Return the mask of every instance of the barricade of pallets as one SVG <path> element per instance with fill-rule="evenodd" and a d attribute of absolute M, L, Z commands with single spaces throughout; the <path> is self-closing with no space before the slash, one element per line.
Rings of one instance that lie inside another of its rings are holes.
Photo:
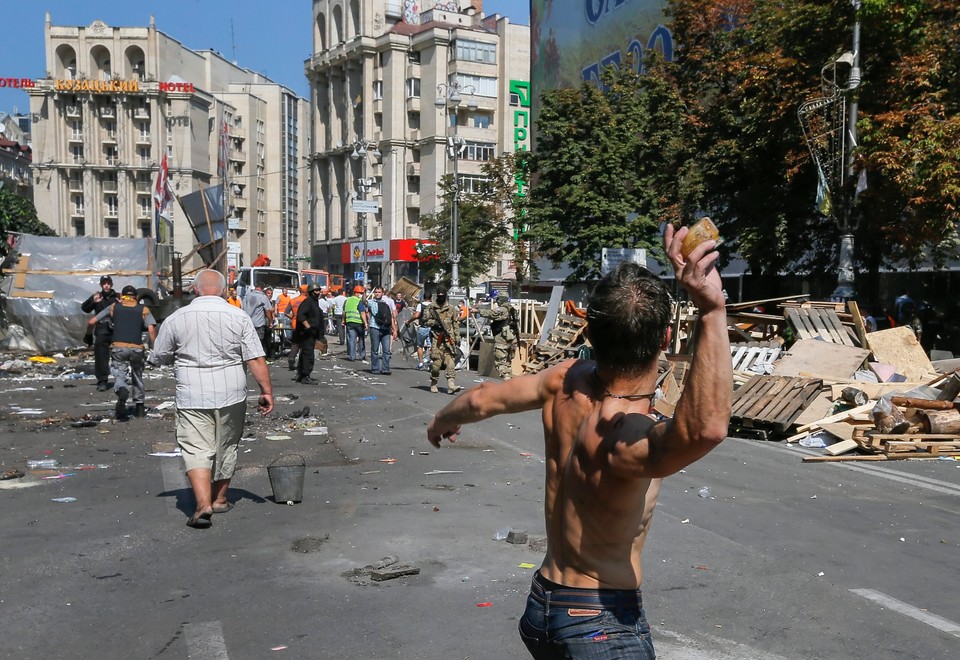
<path fill-rule="evenodd" d="M 525 373 L 536 373 L 565 359 L 574 356 L 583 342 L 583 334 L 586 327 L 586 319 L 574 315 L 560 314 L 555 325 L 549 332 L 544 342 L 533 346 L 523 367 Z"/>
<path fill-rule="evenodd" d="M 731 426 L 753 429 L 769 430 L 778 433 L 786 433 L 796 419 L 820 392 L 823 386 L 822 379 L 777 376 L 757 375 L 747 381 L 744 385 L 734 392 L 731 414 Z"/>

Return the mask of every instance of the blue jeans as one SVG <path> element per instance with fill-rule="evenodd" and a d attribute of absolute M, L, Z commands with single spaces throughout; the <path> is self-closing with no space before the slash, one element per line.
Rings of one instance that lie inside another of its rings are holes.
<path fill-rule="evenodd" d="M 519 623 L 519 633 L 531 656 L 537 660 L 568 658 L 584 658 L 600 660 L 615 660 L 623 658 L 654 660 L 655 654 L 639 591 L 603 589 L 577 589 L 555 584 L 542 577 L 538 571 L 534 577 L 526 609 Z"/>
<path fill-rule="evenodd" d="M 366 356 L 365 337 L 364 325 L 355 323 L 347 323 L 346 326 L 348 359 L 352 361 L 356 359 L 364 360 Z M 359 348 L 359 356 L 356 355 Z"/>
<path fill-rule="evenodd" d="M 382 359 L 382 373 L 390 373 L 390 365 L 392 338 L 392 334 L 390 329 L 384 330 L 372 327 L 369 329 L 370 335 L 371 365 L 373 373 L 381 372 L 381 367 L 380 363 Z"/>

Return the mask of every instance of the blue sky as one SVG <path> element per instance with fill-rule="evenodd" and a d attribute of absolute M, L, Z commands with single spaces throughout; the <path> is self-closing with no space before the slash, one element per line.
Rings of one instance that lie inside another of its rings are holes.
<path fill-rule="evenodd" d="M 151 15 L 155 16 L 157 28 L 193 50 L 215 49 L 229 59 L 236 59 L 239 65 L 259 72 L 307 97 L 309 89 L 303 74 L 303 62 L 311 53 L 311 17 L 312 3 L 308 0 L 276 0 L 266 3 L 261 0 L 169 0 L 156 3 L 143 3 L 136 0 L 45 0 L 22 0 L 18 2 L 4 2 L 0 15 L 5 35 L 0 41 L 0 78 L 43 78 L 46 68 L 43 48 L 45 11 L 50 11 L 53 24 L 69 26 L 88 25 L 97 18 L 112 26 L 147 26 Z M 523 0 L 484 0 L 484 12 L 507 15 L 513 23 L 529 25 L 529 3 Z M 29 109 L 28 95 L 21 91 L 0 87 L 0 111 L 12 113 L 15 106 L 25 114 Z"/>

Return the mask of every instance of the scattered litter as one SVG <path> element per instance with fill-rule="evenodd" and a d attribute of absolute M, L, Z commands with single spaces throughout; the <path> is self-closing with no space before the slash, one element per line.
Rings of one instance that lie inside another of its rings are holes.
<path fill-rule="evenodd" d="M 287 500 L 286 503 L 289 506 L 294 506 L 295 504 L 295 502 L 291 500 Z"/>
<path fill-rule="evenodd" d="M 493 603 L 491 602 L 481 602 L 476 604 L 477 607 L 492 607 Z"/>
<path fill-rule="evenodd" d="M 154 406 L 154 410 L 163 410 L 175 407 L 175 401 L 164 401 Z"/>
<path fill-rule="evenodd" d="M 504 528 L 496 531 L 493 537 L 493 540 L 498 541 L 505 541 L 512 530 L 509 528 Z"/>
<path fill-rule="evenodd" d="M 33 470 L 40 469 L 54 469 L 60 467 L 60 462 L 56 459 L 38 459 L 34 460 L 27 460 L 27 468 Z"/>
<path fill-rule="evenodd" d="M 57 362 L 52 358 L 44 356 L 33 356 L 27 359 L 31 362 L 42 364 L 54 364 Z"/>
<path fill-rule="evenodd" d="M 691 521 L 688 518 L 686 519 L 681 520 L 681 524 L 687 524 Z"/>
<path fill-rule="evenodd" d="M 10 390 L 7 390 L 7 392 L 17 392 L 32 391 L 36 391 L 37 388 L 33 387 L 21 387 L 17 388 L 14 388 Z"/>
<path fill-rule="evenodd" d="M 818 573 L 818 577 L 822 577 L 826 574 L 822 571 Z"/>
<path fill-rule="evenodd" d="M 709 570 L 709 567 L 706 565 L 697 565 L 693 567 L 698 570 L 705 570 L 703 571 Z"/>
<path fill-rule="evenodd" d="M 506 542 L 511 544 L 518 545 L 526 544 L 528 540 L 528 533 L 524 530 L 511 530 L 506 537 Z"/>
<path fill-rule="evenodd" d="M 370 396 L 362 397 L 358 400 L 363 401 L 373 401 L 377 400 L 377 396 L 373 395 Z"/>
<path fill-rule="evenodd" d="M 818 434 L 816 435 L 809 435 L 800 439 L 799 444 L 804 447 L 811 448 L 825 448 L 827 445 L 821 436 Z"/>
<path fill-rule="evenodd" d="M 243 452 L 245 453 L 249 453 L 252 452 L 252 449 L 247 449 Z"/>
<path fill-rule="evenodd" d="M 532 569 L 536 567 L 534 563 L 523 562 L 518 565 L 519 568 L 524 569 Z"/>
<path fill-rule="evenodd" d="M 71 423 L 71 428 L 90 428 L 95 427 L 99 425 L 99 421 L 90 419 L 86 420 L 78 420 Z"/>
<path fill-rule="evenodd" d="M 706 486 L 699 488 L 698 495 L 701 498 L 709 498 L 711 494 L 710 488 Z"/>
<path fill-rule="evenodd" d="M 529 452 L 520 452 L 520 456 L 525 457 L 530 457 L 534 455 L 533 453 Z"/>
<path fill-rule="evenodd" d="M 496 451 L 493 449 L 483 449 L 482 452 L 487 453 L 491 453 Z"/>
<path fill-rule="evenodd" d="M 380 459 L 380 461 L 378 462 L 384 463 L 393 464 L 397 462 L 397 458 L 383 458 L 385 459 Z"/>
<path fill-rule="evenodd" d="M 272 435 L 264 437 L 266 440 L 275 441 L 281 441 L 290 440 L 292 436 L 286 435 Z"/>
<path fill-rule="evenodd" d="M 46 414 L 44 410 L 35 408 L 25 408 L 16 410 L 15 414 L 20 415 L 44 415 Z"/>
<path fill-rule="evenodd" d="M 456 470 L 432 470 L 424 473 L 425 476 L 429 476 L 447 474 L 462 474 L 464 471 Z"/>
<path fill-rule="evenodd" d="M 78 498 L 72 497 L 60 497 L 56 498 L 52 498 L 51 501 L 59 503 L 69 503 L 76 502 Z"/>
<path fill-rule="evenodd" d="M 817 499 L 817 495 L 814 495 L 809 498 L 811 499 Z"/>
<path fill-rule="evenodd" d="M 328 435 L 328 428 L 325 426 L 321 426 L 308 429 L 304 430 L 304 435 L 313 436 L 324 436 Z"/>
<path fill-rule="evenodd" d="M 904 537 L 900 537 L 900 541 L 903 542 L 905 542 L 905 538 Z"/>
<path fill-rule="evenodd" d="M 160 457 L 180 457 L 182 454 L 179 448 L 177 450 L 168 452 L 155 452 L 148 454 L 149 456 Z"/>
<path fill-rule="evenodd" d="M 421 451 L 419 452 L 418 452 L 420 456 L 427 456 L 431 453 L 427 451 Z"/>
<path fill-rule="evenodd" d="M 25 476 L 23 472 L 19 470 L 15 469 L 10 469 L 0 474 L 0 480 L 9 480 L 14 479 L 21 478 Z"/>
<path fill-rule="evenodd" d="M 288 649 L 288 646 L 284 645 L 279 645 L 277 646 L 271 647 L 271 651 L 282 651 Z"/>
<path fill-rule="evenodd" d="M 359 474 L 363 475 L 378 474 L 381 470 L 371 470 L 367 471 L 364 471 Z"/>
<path fill-rule="evenodd" d="M 74 473 L 70 473 L 64 474 L 62 473 L 57 475 L 44 477 L 42 478 L 46 480 L 51 480 L 62 479 L 74 476 L 76 475 Z"/>
<path fill-rule="evenodd" d="M 434 512 L 438 512 L 440 511 L 439 507 L 435 506 L 434 505 L 433 510 Z"/>

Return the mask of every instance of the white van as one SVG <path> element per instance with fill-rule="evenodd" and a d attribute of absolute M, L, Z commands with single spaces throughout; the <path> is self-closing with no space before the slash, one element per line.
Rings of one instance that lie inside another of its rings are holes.
<path fill-rule="evenodd" d="M 299 289 L 300 283 L 300 275 L 297 271 L 288 269 L 271 267 L 241 267 L 238 272 L 238 277 L 235 283 L 238 296 L 242 299 L 245 295 L 249 287 L 260 285 L 264 287 L 271 286 L 274 290 L 274 298 L 278 297 L 280 289 Z"/>

